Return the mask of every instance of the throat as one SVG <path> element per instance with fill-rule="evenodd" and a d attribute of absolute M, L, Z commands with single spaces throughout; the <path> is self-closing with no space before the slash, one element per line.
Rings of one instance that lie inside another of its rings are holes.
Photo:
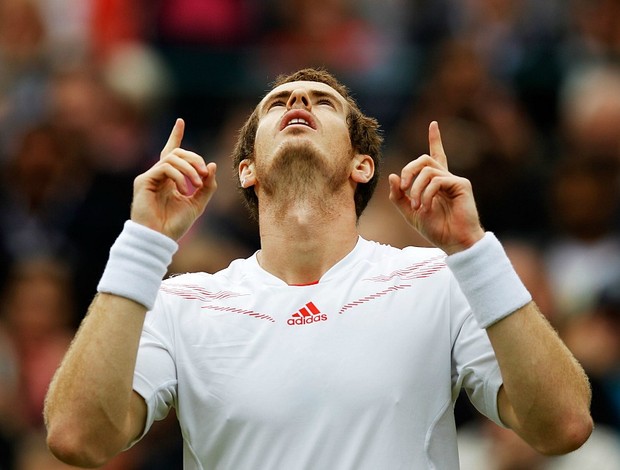
<path fill-rule="evenodd" d="M 268 205 L 268 209 L 261 212 L 261 219 L 269 220 L 271 226 L 287 227 L 298 235 L 308 236 L 312 236 L 314 231 L 329 225 L 338 219 L 341 212 L 335 199 L 325 197 L 324 193 L 305 191 L 304 194 L 281 194 L 274 196 Z"/>

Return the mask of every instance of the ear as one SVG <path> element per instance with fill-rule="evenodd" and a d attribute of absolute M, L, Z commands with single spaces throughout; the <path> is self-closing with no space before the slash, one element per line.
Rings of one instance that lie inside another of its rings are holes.
<path fill-rule="evenodd" d="M 353 159 L 353 166 L 351 176 L 352 180 L 357 183 L 366 183 L 371 180 L 374 174 L 375 168 L 373 159 L 368 155 L 361 154 L 357 154 Z"/>
<path fill-rule="evenodd" d="M 252 186 L 256 183 L 255 174 L 255 169 L 254 162 L 249 159 L 245 159 L 240 162 L 239 167 L 239 177 L 240 183 L 242 188 L 247 188 Z"/>

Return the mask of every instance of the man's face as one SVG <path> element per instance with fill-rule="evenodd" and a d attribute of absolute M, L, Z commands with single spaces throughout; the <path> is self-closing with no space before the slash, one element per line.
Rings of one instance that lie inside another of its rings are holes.
<path fill-rule="evenodd" d="M 277 185 L 294 184 L 302 184 L 321 175 L 326 177 L 330 186 L 341 184 L 347 180 L 352 153 L 351 143 L 347 121 L 348 104 L 342 96 L 329 86 L 320 82 L 300 81 L 283 84 L 271 91 L 258 105 L 258 113 L 259 121 L 256 134 L 254 160 L 256 165 L 257 190 L 262 183 L 266 192 L 271 193 Z"/>

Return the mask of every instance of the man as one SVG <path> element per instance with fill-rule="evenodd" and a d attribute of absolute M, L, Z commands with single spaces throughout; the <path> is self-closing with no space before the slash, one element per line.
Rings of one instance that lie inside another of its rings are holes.
<path fill-rule="evenodd" d="M 374 188 L 381 144 L 375 121 L 362 115 L 344 87 L 325 71 L 307 69 L 279 79 L 248 119 L 234 152 L 242 190 L 259 220 L 261 249 L 247 260 L 236 260 L 223 272 L 187 274 L 161 282 L 178 240 L 201 214 L 215 190 L 215 163 L 205 164 L 199 155 L 181 148 L 184 123 L 178 119 L 158 163 L 136 179 L 131 217 L 113 247 L 94 302 L 49 390 L 46 407 L 49 446 L 59 458 L 75 465 L 100 465 L 136 441 L 174 405 L 184 437 L 184 464 L 186 469 L 334 469 L 459 468 L 452 404 L 463 386 L 476 406 L 491 419 L 512 429 L 542 453 L 563 453 L 579 447 L 591 433 L 589 385 L 581 368 L 538 311 L 495 238 L 481 229 L 469 181 L 449 174 L 437 123 L 429 126 L 430 155 L 424 155 L 405 166 L 400 175 L 389 175 L 390 197 L 411 225 L 437 247 L 397 249 L 360 239 L 356 223 Z"/>

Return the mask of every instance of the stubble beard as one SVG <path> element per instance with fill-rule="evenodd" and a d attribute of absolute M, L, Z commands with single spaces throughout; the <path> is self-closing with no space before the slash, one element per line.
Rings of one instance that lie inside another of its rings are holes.
<path fill-rule="evenodd" d="M 279 149 L 270 166 L 260 171 L 260 164 L 256 168 L 265 194 L 280 211 L 286 211 L 292 207 L 305 206 L 326 213 L 334 212 L 332 196 L 342 189 L 348 181 L 349 169 L 343 157 L 339 157 L 332 161 L 322 157 L 318 150 L 307 143 L 296 143 L 290 142 Z"/>

